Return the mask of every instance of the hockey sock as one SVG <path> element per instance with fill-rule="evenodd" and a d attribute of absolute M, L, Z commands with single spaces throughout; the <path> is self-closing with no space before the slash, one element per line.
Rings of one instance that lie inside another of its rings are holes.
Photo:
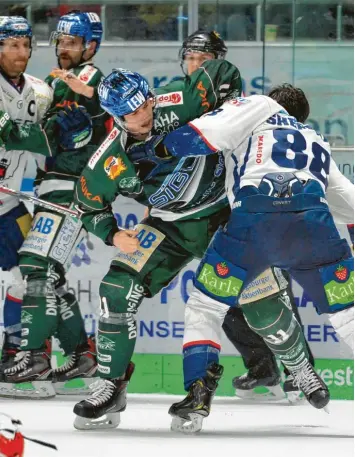
<path fill-rule="evenodd" d="M 56 290 L 57 295 L 59 298 L 59 314 L 57 331 L 55 337 L 59 339 L 61 347 L 64 351 L 65 355 L 68 355 L 75 351 L 78 345 L 85 344 L 87 340 L 87 334 L 86 334 L 84 321 L 80 309 L 79 304 L 74 294 L 68 292 L 62 288 Z"/>
<path fill-rule="evenodd" d="M 289 296 L 285 290 L 275 296 L 256 302 L 244 305 L 242 308 L 250 328 L 260 335 L 274 354 L 279 357 L 285 366 L 291 370 L 300 365 L 303 361 L 309 357 L 302 329 L 292 311 Z"/>
<path fill-rule="evenodd" d="M 22 299 L 18 299 L 12 296 L 8 293 L 6 296 L 4 303 L 3 315 L 4 323 L 4 328 L 7 335 L 6 342 L 8 348 L 19 348 L 21 344 L 21 311 Z"/>

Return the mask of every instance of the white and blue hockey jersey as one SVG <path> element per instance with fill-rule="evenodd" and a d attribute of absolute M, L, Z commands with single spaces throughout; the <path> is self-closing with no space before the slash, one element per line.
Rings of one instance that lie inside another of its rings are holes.
<path fill-rule="evenodd" d="M 0 185 L 17 190 L 21 190 L 21 185 L 27 164 L 30 157 L 35 156 L 38 168 L 44 168 L 45 157 L 41 155 L 33 154 L 26 150 L 26 130 L 29 125 L 35 123 L 41 123 L 47 110 L 52 102 L 53 92 L 51 88 L 44 82 L 27 74 L 24 74 L 24 83 L 21 91 L 19 91 L 0 73 L 0 110 L 5 111 L 9 114 L 12 121 L 19 125 L 24 141 L 24 150 L 8 151 L 4 148 L 0 147 Z M 0 216 L 8 212 L 20 203 L 16 197 L 0 193 Z"/>
<path fill-rule="evenodd" d="M 225 102 L 219 109 L 207 114 L 170 134 L 165 138 L 164 143 L 168 150 L 177 156 L 210 154 L 221 150 L 225 158 L 227 174 L 226 181 L 226 189 L 231 208 L 235 205 L 236 195 L 242 186 L 251 185 L 258 186 L 266 173 L 291 172 L 305 178 L 316 179 L 325 191 L 335 220 L 340 223 L 349 223 L 353 221 L 354 203 L 354 187 L 350 181 L 341 174 L 331 156 L 330 144 L 309 126 L 299 123 L 276 102 L 267 96 L 254 95 L 246 98 L 238 98 Z"/>

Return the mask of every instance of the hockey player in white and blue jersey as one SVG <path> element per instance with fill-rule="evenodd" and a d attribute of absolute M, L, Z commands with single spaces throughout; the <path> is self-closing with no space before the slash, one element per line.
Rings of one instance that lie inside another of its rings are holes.
<path fill-rule="evenodd" d="M 326 140 L 309 126 L 299 123 L 294 116 L 308 104 L 303 92 L 287 84 L 273 91 L 273 99 L 259 95 L 227 101 L 218 109 L 165 136 L 152 138 L 143 145 L 132 147 L 131 160 L 168 160 L 171 156 L 205 155 L 220 151 L 224 154 L 227 169 L 226 188 L 232 211 L 229 221 L 225 227 L 217 232 L 197 271 L 193 289 L 186 309 L 184 342 L 202 340 L 219 341 L 221 324 L 229 306 L 236 306 L 240 297 L 258 275 L 272 265 L 286 270 L 304 288 L 316 305 L 319 314 L 326 313 L 340 336 L 351 346 L 353 337 L 353 257 L 347 241 L 340 238 L 333 219 L 341 223 L 352 223 L 354 204 L 354 187 L 340 172 L 331 156 L 330 147 Z M 261 307 L 258 302 L 241 306 L 250 327 L 263 338 L 274 354 L 278 356 L 293 375 L 295 383 L 314 407 L 323 409 L 329 401 L 328 389 L 310 364 L 301 329 L 288 304 L 279 299 L 279 305 L 274 303 L 272 307 Z M 190 383 L 188 396 L 181 402 L 172 405 L 169 412 L 173 417 L 173 427 L 180 429 L 190 420 L 192 430 L 200 429 L 203 417 L 209 414 L 211 401 L 217 386 L 207 359 L 204 367 L 190 364 Z"/>
<path fill-rule="evenodd" d="M 0 107 L 1 113 L 0 130 L 5 127 L 9 131 L 16 127 L 22 137 L 26 139 L 29 127 L 42 121 L 44 116 L 52 101 L 52 89 L 44 82 L 25 73 L 26 68 L 33 49 L 33 39 L 31 26 L 24 17 L 0 17 Z M 7 292 L 4 304 L 4 321 L 5 335 L 2 353 L 3 369 L 13 359 L 21 341 L 21 305 L 24 292 L 24 283 L 18 267 L 18 251 L 31 225 L 31 217 L 24 204 L 19 201 L 16 197 L 5 194 L 0 194 L 0 269 L 11 271 L 13 279 Z M 20 190 L 30 153 L 24 149 L 20 151 L 7 150 L 0 145 L 0 185 L 14 189 Z M 38 168 L 44 168 L 45 156 L 34 154 Z"/>

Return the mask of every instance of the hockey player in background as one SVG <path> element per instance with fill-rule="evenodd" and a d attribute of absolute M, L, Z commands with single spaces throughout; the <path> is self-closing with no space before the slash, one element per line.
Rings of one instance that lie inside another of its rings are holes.
<path fill-rule="evenodd" d="M 34 42 L 31 26 L 24 17 L 11 17 L 5 16 L 0 18 L 0 108 L 2 116 L 0 122 L 0 136 L 2 140 L 0 147 L 0 185 L 14 189 L 20 190 L 30 153 L 26 148 L 26 142 L 31 128 L 37 123 L 39 128 L 44 116 L 52 101 L 53 91 L 46 83 L 25 73 L 27 65 L 32 53 Z M 2 350 L 2 363 L 1 370 L 11 366 L 16 355 L 19 350 L 21 341 L 21 307 L 25 286 L 18 265 L 18 252 L 31 226 L 31 216 L 25 206 L 15 197 L 0 193 L 0 268 L 12 273 L 12 280 L 6 294 L 4 305 L 4 338 Z M 21 151 L 5 150 L 5 143 L 10 144 L 10 132 L 14 133 L 15 129 L 24 142 Z M 38 167 L 44 169 L 45 158 L 38 154 L 34 154 Z M 36 150 L 36 138 L 33 138 L 34 153 Z M 50 149 L 47 155 L 52 155 Z M 4 130 L 8 131 L 4 137 Z"/>
<path fill-rule="evenodd" d="M 85 234 L 73 220 L 56 213 L 37 208 L 31 230 L 20 251 L 20 268 L 27 281 L 27 287 L 23 301 L 21 358 L 17 360 L 17 364 L 4 371 L 7 383 L 17 383 L 27 381 L 34 381 L 43 387 L 30 395 L 51 396 L 55 394 L 51 380 L 52 375 L 55 389 L 60 394 L 66 381 L 76 378 L 81 378 L 89 382 L 97 369 L 94 341 L 87 336 L 77 300 L 65 287 L 65 274 L 71 263 L 72 256 L 76 247 L 84 238 Z M 103 75 L 99 69 L 93 65 L 92 59 L 99 48 L 102 36 L 102 27 L 99 17 L 94 13 L 82 13 L 75 11 L 60 18 L 56 31 L 51 38 L 55 46 L 60 68 L 53 71 L 46 80 L 54 91 L 53 98 L 47 114 L 48 119 L 64 108 L 64 113 L 77 104 L 84 106 L 91 117 L 92 124 L 90 145 L 99 145 L 106 134 L 109 117 L 99 106 L 97 87 Z M 83 147 L 87 142 L 88 129 L 84 128 L 82 138 L 78 138 L 74 130 L 72 136 L 69 132 L 75 119 L 70 120 L 65 114 L 57 116 L 62 128 L 68 134 L 58 138 L 58 153 L 55 159 L 46 163 L 46 171 L 38 188 L 38 196 L 43 199 L 66 206 L 71 205 L 75 183 L 92 152 L 89 147 Z M 45 341 L 55 333 L 58 338 L 65 353 L 69 357 L 67 363 L 52 373 L 50 362 L 50 354 L 46 349 Z M 48 127 L 47 132 L 50 138 L 54 136 Z M 42 245 L 33 241 L 42 239 Z M 66 388 L 65 393 L 71 392 Z"/>
<path fill-rule="evenodd" d="M 194 287 L 186 307 L 184 343 L 197 344 L 202 338 L 215 343 L 220 341 L 220 328 L 229 306 L 236 306 L 236 298 L 246 317 L 249 326 L 261 336 L 272 351 L 290 371 L 296 384 L 313 407 L 324 408 L 329 401 L 329 391 L 310 363 L 301 327 L 292 312 L 289 302 L 281 300 L 266 306 L 260 302 L 241 304 L 240 299 L 248 284 L 264 270 L 272 265 L 288 270 L 313 300 L 320 314 L 326 313 L 338 334 L 349 346 L 353 346 L 353 259 L 351 250 L 345 239 L 340 238 L 328 206 L 329 202 L 338 223 L 352 223 L 354 207 L 354 187 L 340 172 L 332 158 L 329 145 L 324 138 L 310 127 L 295 120 L 309 107 L 304 92 L 289 85 L 283 85 L 272 92 L 272 97 L 258 96 L 231 99 L 216 110 L 163 137 L 153 137 L 146 142 L 132 147 L 130 154 L 132 160 L 151 160 L 154 164 L 165 163 L 171 158 L 212 154 L 222 150 L 226 161 L 226 188 L 232 212 L 228 224 L 216 233 L 197 271 Z M 199 431 L 204 417 L 208 416 L 212 399 L 223 369 L 218 363 L 215 353 L 211 352 L 204 361 L 193 354 L 189 370 L 190 384 L 187 397 L 183 401 L 173 404 L 169 411 L 173 418 L 172 429 Z"/>

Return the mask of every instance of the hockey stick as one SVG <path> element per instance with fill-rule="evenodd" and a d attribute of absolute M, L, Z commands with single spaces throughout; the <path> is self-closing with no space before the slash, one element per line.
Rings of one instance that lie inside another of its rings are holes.
<path fill-rule="evenodd" d="M 3 193 L 14 196 L 18 198 L 22 201 L 27 201 L 42 207 L 55 211 L 64 215 L 69 216 L 80 219 L 81 216 L 79 212 L 54 203 L 51 203 L 39 198 L 32 196 L 20 191 L 16 191 L 12 189 L 5 187 L 0 186 L 0 193 Z M 125 228 L 118 226 L 119 230 L 126 230 Z"/>
<path fill-rule="evenodd" d="M 37 205 L 57 212 L 62 214 L 71 216 L 71 217 L 80 219 L 80 213 L 76 211 L 57 204 L 48 202 L 42 199 L 32 196 L 20 191 L 16 191 L 12 189 L 5 187 L 0 186 L 0 192 L 9 195 L 14 196 L 25 202 L 30 202 Z"/>

